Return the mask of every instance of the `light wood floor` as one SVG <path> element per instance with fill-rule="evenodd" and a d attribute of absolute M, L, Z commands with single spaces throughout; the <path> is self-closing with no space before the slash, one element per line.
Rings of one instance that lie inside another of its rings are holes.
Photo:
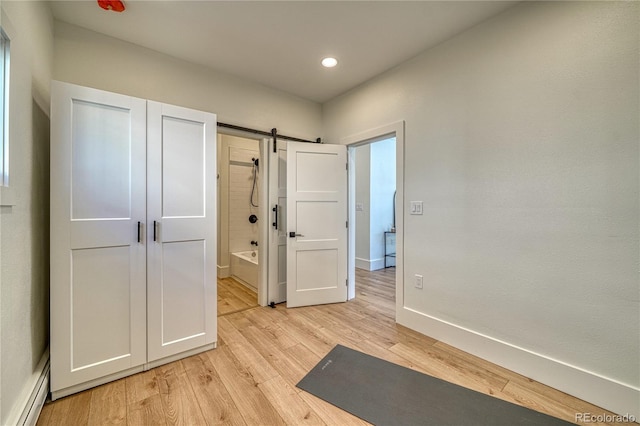
<path fill-rule="evenodd" d="M 232 278 L 224 278 L 218 279 L 217 292 L 217 315 L 221 316 L 246 310 L 258 306 L 257 294 L 256 293 Z"/>
<path fill-rule="evenodd" d="M 252 425 L 312 424 L 317 425 L 365 425 L 363 421 L 295 387 L 296 383 L 325 355 L 338 343 L 406 367 L 573 422 L 576 412 L 609 413 L 601 409 L 394 323 L 394 268 L 371 273 L 357 270 L 357 298 L 346 303 L 291 309 L 279 304 L 276 309 L 256 307 L 218 317 L 218 348 L 213 350 L 46 404 L 37 425 L 104 425 L 108 424 L 151 425 L 178 424 L 194 425 L 217 424 Z M 232 289 L 236 287 L 222 280 L 221 289 Z"/>

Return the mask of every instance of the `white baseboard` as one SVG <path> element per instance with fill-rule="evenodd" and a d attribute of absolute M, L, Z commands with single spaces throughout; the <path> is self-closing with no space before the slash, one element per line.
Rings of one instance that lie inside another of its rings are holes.
<path fill-rule="evenodd" d="M 368 271 L 372 271 L 381 269 L 385 269 L 384 259 L 375 259 L 371 260 L 369 259 L 355 258 L 355 267 L 361 269 L 367 270 Z"/>
<path fill-rule="evenodd" d="M 35 426 L 49 391 L 49 372 L 50 368 L 49 359 L 49 349 L 47 347 L 29 381 L 27 388 L 22 397 L 14 407 L 9 416 L 7 424 L 12 424 L 20 426 Z"/>
<path fill-rule="evenodd" d="M 356 268 L 365 270 L 369 271 L 370 269 L 369 261 L 365 259 L 355 257 L 355 266 Z"/>
<path fill-rule="evenodd" d="M 252 291 L 257 293 L 258 289 L 255 286 L 239 277 L 235 275 L 232 275 L 231 278 L 247 288 L 248 289 Z"/>
<path fill-rule="evenodd" d="M 217 277 L 220 278 L 227 278 L 231 276 L 230 270 L 230 266 L 229 265 L 223 266 L 218 265 L 217 268 Z"/>
<path fill-rule="evenodd" d="M 490 337 L 405 307 L 397 307 L 397 322 L 412 329 L 525 376 L 620 415 L 634 416 L 636 419 L 640 418 L 640 389 L 616 381 L 568 364 Z"/>

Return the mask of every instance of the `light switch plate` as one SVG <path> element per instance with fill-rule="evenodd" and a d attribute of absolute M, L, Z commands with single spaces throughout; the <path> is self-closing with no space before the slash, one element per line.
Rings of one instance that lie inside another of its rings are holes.
<path fill-rule="evenodd" d="M 422 215 L 423 213 L 423 201 L 411 201 L 410 204 L 410 214 L 413 215 Z"/>
<path fill-rule="evenodd" d="M 415 274 L 415 288 L 420 289 L 424 288 L 423 287 L 423 276 L 418 274 Z"/>

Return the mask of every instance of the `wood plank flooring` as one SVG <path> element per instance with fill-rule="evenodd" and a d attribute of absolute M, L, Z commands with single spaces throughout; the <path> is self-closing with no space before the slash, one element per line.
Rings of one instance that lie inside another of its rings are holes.
<path fill-rule="evenodd" d="M 220 316 L 238 312 L 258 306 L 257 294 L 247 287 L 232 278 L 224 278 L 218 279 L 217 310 L 217 315 Z"/>
<path fill-rule="evenodd" d="M 346 303 L 291 309 L 279 304 L 276 309 L 252 306 L 244 287 L 225 280 L 219 280 L 219 310 L 218 348 L 46 404 L 38 420 L 38 426 L 61 425 L 221 425 L 363 425 L 367 423 L 295 387 L 296 383 L 337 343 L 499 398 L 573 422 L 576 413 L 611 414 L 606 411 L 394 323 L 395 303 L 394 268 L 372 272 L 357 270 L 357 298 Z"/>

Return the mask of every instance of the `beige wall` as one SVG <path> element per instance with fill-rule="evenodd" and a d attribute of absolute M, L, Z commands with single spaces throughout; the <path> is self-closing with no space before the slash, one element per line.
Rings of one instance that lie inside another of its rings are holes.
<path fill-rule="evenodd" d="M 165 55 L 151 50 L 61 22 L 55 21 L 55 46 L 54 79 L 105 90 L 216 113 L 219 121 L 269 131 L 275 127 L 282 134 L 303 138 L 315 139 L 321 135 L 321 108 L 319 104 L 298 98 L 279 91 L 255 84 Z"/>
<path fill-rule="evenodd" d="M 11 43 L 11 70 L 9 123 L 10 129 L 10 183 L 15 203 L 13 207 L 0 207 L 0 289 L 0 424 L 11 424 L 20 415 L 40 373 L 36 368 L 48 345 L 48 320 L 49 209 L 49 90 L 53 59 L 53 20 L 48 4 L 40 2 L 18 2 L 2 1 L 2 8 L 14 31 Z"/>
<path fill-rule="evenodd" d="M 397 312 L 402 322 L 543 381 L 616 410 L 639 414 L 640 377 L 639 228 L 639 11 L 638 2 L 524 2 L 324 105 L 324 138 L 330 142 L 405 119 L 405 212 L 404 307 Z M 409 200 L 424 201 L 424 216 L 407 215 Z M 412 286 L 414 274 L 424 275 L 424 289 Z"/>

